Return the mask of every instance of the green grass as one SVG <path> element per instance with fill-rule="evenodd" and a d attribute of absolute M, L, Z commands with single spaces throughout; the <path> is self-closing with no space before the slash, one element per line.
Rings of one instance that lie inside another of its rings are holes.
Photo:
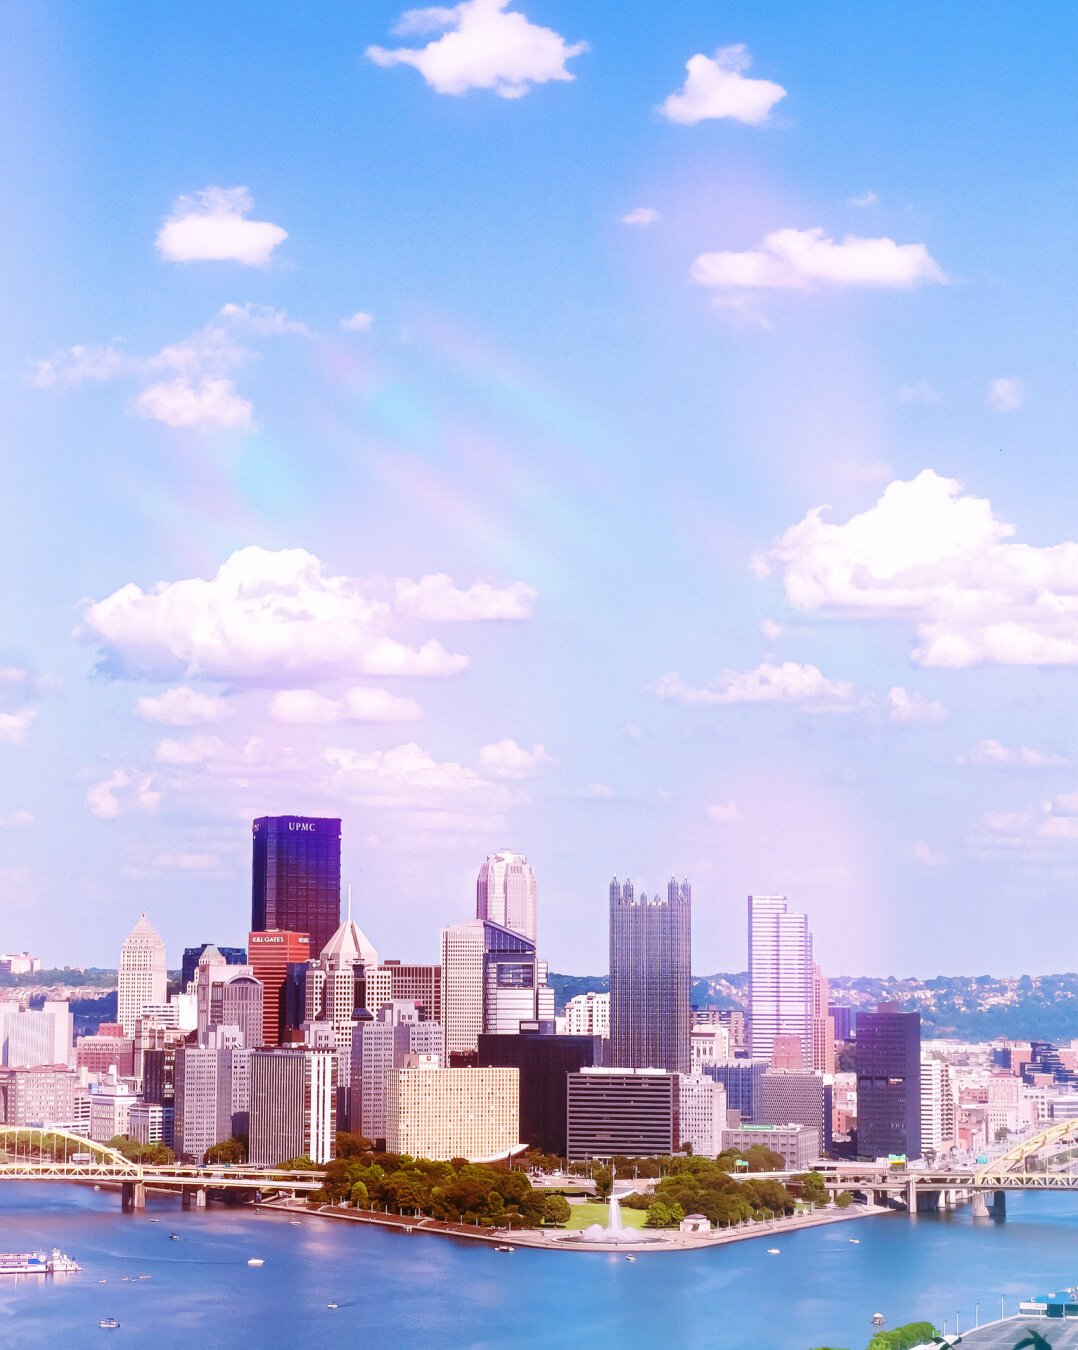
<path fill-rule="evenodd" d="M 583 1229 L 594 1223 L 606 1226 L 609 1213 L 607 1203 L 571 1204 L 570 1209 L 570 1217 L 565 1227 L 569 1229 Z M 643 1227 L 646 1215 L 645 1211 L 621 1208 L 623 1227 Z"/>

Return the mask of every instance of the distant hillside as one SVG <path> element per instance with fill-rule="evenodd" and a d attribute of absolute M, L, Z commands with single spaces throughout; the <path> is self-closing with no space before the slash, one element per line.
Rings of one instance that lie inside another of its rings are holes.
<path fill-rule="evenodd" d="M 979 1041 L 1002 1038 L 1023 1039 L 1036 1038 L 1064 1042 L 1078 1037 L 1078 972 L 1036 976 L 938 976 L 924 981 L 915 978 L 839 976 L 829 978 L 832 1003 L 870 1010 L 882 1002 L 895 1002 L 901 1010 L 921 1012 L 924 1037 L 951 1037 Z M 693 1006 L 746 1007 L 748 976 L 746 971 L 693 977 L 692 998 Z M 607 976 L 576 977 L 551 973 L 559 1013 L 569 997 L 588 990 L 605 991 L 609 986 Z"/>

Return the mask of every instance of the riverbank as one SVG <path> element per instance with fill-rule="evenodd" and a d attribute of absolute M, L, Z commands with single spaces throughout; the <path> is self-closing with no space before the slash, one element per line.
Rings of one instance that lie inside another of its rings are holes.
<path fill-rule="evenodd" d="M 565 1229 L 490 1229 L 441 1221 L 426 1217 L 411 1217 L 330 1205 L 311 1208 L 298 1200 L 264 1201 L 253 1207 L 260 1212 L 303 1214 L 389 1228 L 409 1234 L 428 1234 L 467 1239 L 497 1246 L 507 1245 L 564 1252 L 639 1254 L 657 1254 L 663 1252 L 690 1252 L 754 1239 L 775 1238 L 807 1229 L 895 1212 L 888 1207 L 854 1204 L 845 1209 L 826 1209 L 760 1222 L 748 1226 L 713 1230 L 710 1234 L 685 1233 L 675 1230 L 649 1230 L 656 1240 L 630 1244 L 614 1244 L 583 1241 L 578 1233 Z"/>

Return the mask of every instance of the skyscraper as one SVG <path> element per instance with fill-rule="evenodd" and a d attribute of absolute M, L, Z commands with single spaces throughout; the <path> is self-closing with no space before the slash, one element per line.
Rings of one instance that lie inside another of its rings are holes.
<path fill-rule="evenodd" d="M 248 947 L 252 971 L 263 987 L 263 1046 L 271 1047 L 280 1044 L 284 1035 L 283 998 L 289 965 L 308 962 L 310 954 L 310 941 L 307 934 L 288 931 L 250 932 Z"/>
<path fill-rule="evenodd" d="M 477 918 L 493 922 L 536 941 L 536 911 L 537 885 L 535 875 L 525 856 L 509 852 L 500 852 L 487 857 L 480 869 L 477 881 Z"/>
<path fill-rule="evenodd" d="M 812 940 L 806 915 L 790 912 L 785 896 L 748 896 L 748 930 L 750 1051 L 753 1058 L 771 1060 L 776 1035 L 795 1035 L 801 1040 L 803 1065 L 814 1064 L 814 1000 Z"/>
<path fill-rule="evenodd" d="M 311 952 L 320 952 L 340 925 L 341 859 L 341 819 L 291 816 L 267 816 L 253 821 L 252 931 L 282 930 L 309 934 Z"/>
<path fill-rule="evenodd" d="M 144 1005 L 165 1003 L 167 995 L 167 976 L 165 944 L 143 913 L 136 924 L 122 944 L 118 975 L 118 1010 L 117 1017 L 126 1036 L 133 1036 Z"/>
<path fill-rule="evenodd" d="M 660 1068 L 677 1073 L 690 1072 L 691 892 L 688 881 L 670 880 L 665 901 L 657 894 L 650 899 L 644 894 L 635 899 L 632 882 L 628 880 L 621 886 L 615 877 L 610 886 L 610 1055 L 612 1068 Z"/>
<path fill-rule="evenodd" d="M 446 1056 L 475 1053 L 479 1035 L 484 1032 L 516 1034 L 522 1021 L 536 1020 L 539 973 L 535 944 L 519 933 L 492 922 L 478 919 L 445 928 L 442 934 L 442 1011 Z"/>
<path fill-rule="evenodd" d="M 895 1154 L 913 1159 L 921 1157 L 921 1032 L 920 1013 L 901 1013 L 895 1003 L 884 1003 L 873 1013 L 858 1011 L 856 1051 L 857 1093 L 857 1148 L 859 1156 L 875 1158 Z"/>

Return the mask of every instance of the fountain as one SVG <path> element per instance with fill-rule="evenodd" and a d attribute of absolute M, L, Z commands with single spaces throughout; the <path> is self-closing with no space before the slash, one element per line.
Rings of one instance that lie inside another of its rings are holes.
<path fill-rule="evenodd" d="M 611 1246 L 637 1246 L 664 1240 L 658 1233 L 637 1228 L 624 1226 L 617 1196 L 612 1194 L 609 1202 L 608 1221 L 605 1227 L 597 1223 L 591 1225 L 568 1240 L 596 1245 Z"/>

